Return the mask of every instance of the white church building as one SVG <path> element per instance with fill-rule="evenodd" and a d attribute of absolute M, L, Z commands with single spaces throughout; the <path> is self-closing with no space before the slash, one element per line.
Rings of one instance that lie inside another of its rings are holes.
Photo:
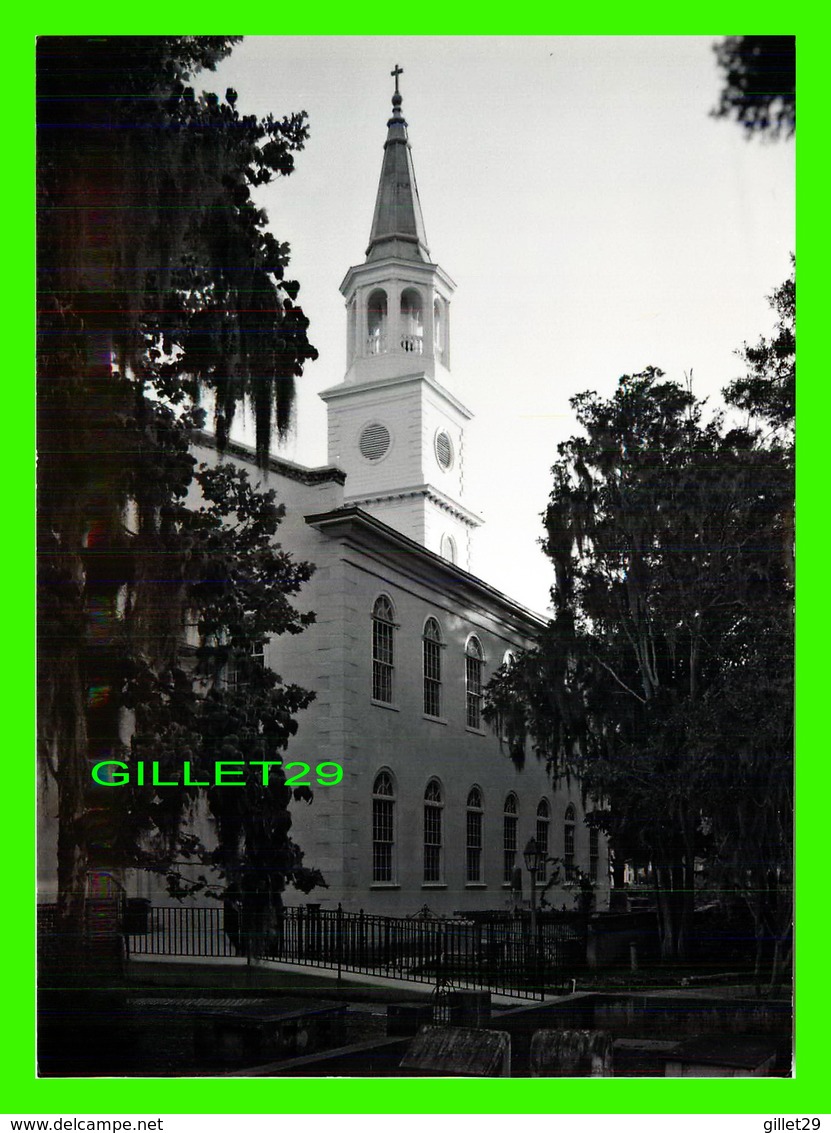
<path fill-rule="evenodd" d="M 292 803 L 292 836 L 305 851 L 305 865 L 321 869 L 329 888 L 312 891 L 307 900 L 358 911 L 410 916 L 426 905 L 434 913 L 505 908 L 530 899 L 530 881 L 521 854 L 529 838 L 561 862 L 560 881 L 544 895 L 554 907 L 572 907 L 578 870 L 594 882 L 598 908 L 608 906 L 608 853 L 605 838 L 586 826 L 578 785 L 554 784 L 533 755 L 520 771 L 482 716 L 483 687 L 497 668 L 531 643 L 543 623 L 537 616 L 469 571 L 479 518 L 466 501 L 465 445 L 473 414 L 452 394 L 450 308 L 455 284 L 429 253 L 400 93 L 395 89 L 366 259 L 348 270 L 341 286 L 348 312 L 345 380 L 320 394 L 328 407 L 328 467 L 310 469 L 274 457 L 267 482 L 287 508 L 279 540 L 294 556 L 317 565 L 297 604 L 316 612 L 316 623 L 301 634 L 265 644 L 265 662 L 316 693 L 284 760 L 335 761 L 344 767 L 340 784 L 314 787 L 314 801 Z M 234 444 L 225 458 L 255 465 L 253 453 Z M 537 875 L 538 887 L 551 875 L 551 865 Z M 521 872 L 524 895 L 515 890 Z"/>
<path fill-rule="evenodd" d="M 283 761 L 335 762 L 344 769 L 340 783 L 314 787 L 313 802 L 293 801 L 291 837 L 304 849 L 304 865 L 321 870 L 329 887 L 285 894 L 285 902 L 409 917 L 426 908 L 437 914 L 527 906 L 532 893 L 522 851 L 532 836 L 547 857 L 560 859 L 558 882 L 545 890 L 545 898 L 554 908 L 573 907 L 578 876 L 592 879 L 598 909 L 609 906 L 609 868 L 606 838 L 586 825 L 579 784 L 552 783 L 543 764 L 530 755 L 521 771 L 483 717 L 483 690 L 493 673 L 513 655 L 531 645 L 543 624 L 539 617 L 471 572 L 473 542 L 482 520 L 468 504 L 464 452 L 473 414 L 452 393 L 450 309 L 455 284 L 429 253 L 401 96 L 395 89 L 366 259 L 348 270 L 341 287 L 347 310 L 346 372 L 343 381 L 321 393 L 328 412 L 328 466 L 313 469 L 272 456 L 266 482 L 286 509 L 278 540 L 296 558 L 316 565 L 295 603 L 317 617 L 303 633 L 276 638 L 263 645 L 263 661 L 292 682 L 315 692 Z M 55 829 L 43 805 L 38 849 L 40 900 L 54 900 Z M 234 460 L 262 479 L 253 451 L 233 442 L 221 458 L 207 436 L 195 454 L 201 461 Z M 129 894 L 169 903 L 155 874 L 135 872 L 118 880 Z M 552 876 L 551 861 L 536 876 L 537 894 Z"/>

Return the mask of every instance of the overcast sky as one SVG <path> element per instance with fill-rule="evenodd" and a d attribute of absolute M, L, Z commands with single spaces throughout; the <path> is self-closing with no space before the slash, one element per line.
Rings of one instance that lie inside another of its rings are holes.
<path fill-rule="evenodd" d="M 279 454 L 312 466 L 327 463 L 325 409 L 316 392 L 342 380 L 345 368 L 345 313 L 338 287 L 349 266 L 364 262 L 390 109 L 393 65 L 402 66 L 401 91 L 431 256 L 458 284 L 451 312 L 452 390 L 476 415 L 467 428 L 466 503 L 487 520 L 475 536 L 473 572 L 535 610 L 545 610 L 552 578 L 549 564 L 537 546 L 557 443 L 575 430 L 568 398 L 588 388 L 610 394 L 619 376 L 655 364 L 680 381 L 692 369 L 696 393 L 718 399 L 719 390 L 742 370 L 735 349 L 771 330 L 773 319 L 766 298 L 787 275 L 794 238 L 794 143 L 746 141 L 737 124 L 708 117 L 720 85 L 709 37 L 250 37 L 198 85 L 221 92 L 231 84 L 245 113 L 309 112 L 311 137 L 292 174 L 261 192 L 274 234 L 292 245 L 291 267 L 320 357 L 300 380 L 296 430 Z"/>

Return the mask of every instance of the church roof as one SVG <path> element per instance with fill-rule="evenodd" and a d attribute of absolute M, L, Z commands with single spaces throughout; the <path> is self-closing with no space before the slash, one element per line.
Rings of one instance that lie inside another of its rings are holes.
<path fill-rule="evenodd" d="M 392 98 L 392 116 L 388 121 L 388 130 L 367 255 L 367 262 L 392 257 L 429 262 L 429 253 L 407 131 L 407 125 L 401 110 L 402 97 L 398 90 L 398 76 L 401 72 L 397 66 L 393 74 L 396 80 L 396 90 Z"/>
<path fill-rule="evenodd" d="M 337 466 L 325 466 L 312 468 L 269 454 L 266 467 L 269 472 L 274 472 L 290 480 L 309 485 L 314 485 L 331 482 L 343 485 L 346 480 L 346 473 Z M 257 466 L 257 457 L 254 449 L 248 445 L 232 440 L 227 443 L 224 452 Z M 195 435 L 195 445 L 219 450 L 215 434 L 199 430 Z"/>
<path fill-rule="evenodd" d="M 445 598 L 475 597 L 483 608 L 497 610 L 515 620 L 522 632 L 534 634 L 547 623 L 547 618 L 531 610 L 476 576 L 432 551 L 358 506 L 345 505 L 324 513 L 304 515 L 306 524 L 334 535 L 355 534 L 379 548 L 383 547 L 388 550 L 399 571 L 418 570 L 419 563 L 438 586 Z"/>

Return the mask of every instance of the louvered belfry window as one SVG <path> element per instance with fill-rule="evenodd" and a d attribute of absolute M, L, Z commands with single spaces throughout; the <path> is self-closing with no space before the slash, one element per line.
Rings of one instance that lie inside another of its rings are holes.
<path fill-rule="evenodd" d="M 362 430 L 359 440 L 359 449 L 361 453 L 367 460 L 374 461 L 380 460 L 386 453 L 390 445 L 390 433 L 386 426 L 377 421 L 368 425 Z"/>
<path fill-rule="evenodd" d="M 440 466 L 444 470 L 449 470 L 453 462 L 453 452 L 452 443 L 449 435 L 446 431 L 442 430 L 437 433 L 435 440 L 435 451 L 437 460 Z"/>

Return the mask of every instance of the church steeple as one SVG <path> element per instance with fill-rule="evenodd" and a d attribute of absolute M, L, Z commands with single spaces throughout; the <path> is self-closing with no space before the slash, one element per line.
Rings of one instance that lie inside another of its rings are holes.
<path fill-rule="evenodd" d="M 393 256 L 429 262 L 429 253 L 407 131 L 407 123 L 401 111 L 402 98 L 398 85 L 398 79 L 403 70 L 397 65 L 391 74 L 395 79 L 395 92 L 392 97 L 392 115 L 387 124 L 388 130 L 369 243 L 366 251 L 367 261 Z"/>
<path fill-rule="evenodd" d="M 472 415 L 446 387 L 450 366 L 449 310 L 455 284 L 430 257 L 398 86 L 399 66 L 391 72 L 396 81 L 366 261 L 350 268 L 340 288 L 347 305 L 347 368 L 344 382 L 320 393 L 328 408 L 329 460 L 347 472 L 345 503 L 358 505 L 424 545 L 470 570 L 470 534 L 482 521 L 464 503 L 465 427 Z"/>

